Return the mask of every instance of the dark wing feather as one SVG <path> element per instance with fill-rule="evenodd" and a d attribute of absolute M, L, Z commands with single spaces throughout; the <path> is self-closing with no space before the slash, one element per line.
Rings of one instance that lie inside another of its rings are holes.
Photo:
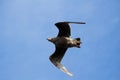
<path fill-rule="evenodd" d="M 56 62 L 54 63 L 59 62 L 60 63 L 63 57 L 64 56 L 67 49 L 68 48 L 60 48 L 56 47 L 56 49 L 54 53 L 50 56 L 50 59 L 53 63 Z"/>
<path fill-rule="evenodd" d="M 70 27 L 68 23 L 69 22 L 59 22 L 55 24 L 59 30 L 58 37 L 60 37 L 64 36 L 65 37 L 69 37 L 71 34 Z"/>
<path fill-rule="evenodd" d="M 61 64 L 61 61 L 63 57 L 64 56 L 67 49 L 68 48 L 60 48 L 56 47 L 56 49 L 54 53 L 49 57 L 51 58 L 49 58 L 52 63 L 58 68 L 62 71 L 69 75 L 69 76 L 73 76 L 73 75 L 66 67 Z"/>

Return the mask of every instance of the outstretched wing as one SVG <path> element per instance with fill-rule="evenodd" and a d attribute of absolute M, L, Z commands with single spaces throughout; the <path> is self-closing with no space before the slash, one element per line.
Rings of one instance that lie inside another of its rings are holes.
<path fill-rule="evenodd" d="M 70 30 L 70 26 L 69 26 L 68 22 L 59 22 L 55 24 L 59 30 L 58 37 L 60 37 L 64 36 L 65 37 L 69 37 L 71 34 Z"/>
<path fill-rule="evenodd" d="M 80 24 L 85 24 L 85 22 L 59 22 L 55 24 L 59 30 L 58 37 L 63 37 L 61 36 L 68 37 L 71 35 L 71 30 L 69 24 L 69 23 Z"/>
<path fill-rule="evenodd" d="M 67 49 L 68 48 L 62 48 L 56 47 L 56 49 L 54 53 L 50 56 L 50 60 L 53 62 L 59 62 L 60 63 L 63 57 L 64 56 Z"/>
<path fill-rule="evenodd" d="M 67 49 L 68 48 L 60 48 L 56 47 L 56 49 L 54 53 L 50 56 L 50 61 L 59 69 L 65 73 L 71 76 L 73 76 L 73 74 L 68 70 L 67 69 L 67 68 L 62 65 L 61 62 L 61 61 L 64 56 Z"/>

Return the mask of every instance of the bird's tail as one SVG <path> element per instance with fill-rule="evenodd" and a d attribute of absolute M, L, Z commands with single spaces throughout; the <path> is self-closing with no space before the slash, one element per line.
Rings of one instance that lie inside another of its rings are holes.
<path fill-rule="evenodd" d="M 81 38 L 76 38 L 72 41 L 74 41 L 76 47 L 80 48 L 80 44 L 82 43 L 80 39 Z"/>

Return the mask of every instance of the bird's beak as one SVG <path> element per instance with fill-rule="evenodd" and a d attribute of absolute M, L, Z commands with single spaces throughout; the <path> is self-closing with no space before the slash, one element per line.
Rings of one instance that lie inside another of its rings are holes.
<path fill-rule="evenodd" d="M 47 38 L 48 41 L 51 41 L 51 38 Z"/>

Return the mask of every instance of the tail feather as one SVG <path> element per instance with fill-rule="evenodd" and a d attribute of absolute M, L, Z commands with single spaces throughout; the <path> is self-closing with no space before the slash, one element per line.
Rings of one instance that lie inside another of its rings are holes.
<path fill-rule="evenodd" d="M 76 38 L 75 37 L 74 42 L 76 46 L 76 47 L 80 48 L 80 44 L 82 43 L 80 40 L 80 38 Z"/>
<path fill-rule="evenodd" d="M 80 38 L 75 38 L 75 40 L 80 41 Z"/>

